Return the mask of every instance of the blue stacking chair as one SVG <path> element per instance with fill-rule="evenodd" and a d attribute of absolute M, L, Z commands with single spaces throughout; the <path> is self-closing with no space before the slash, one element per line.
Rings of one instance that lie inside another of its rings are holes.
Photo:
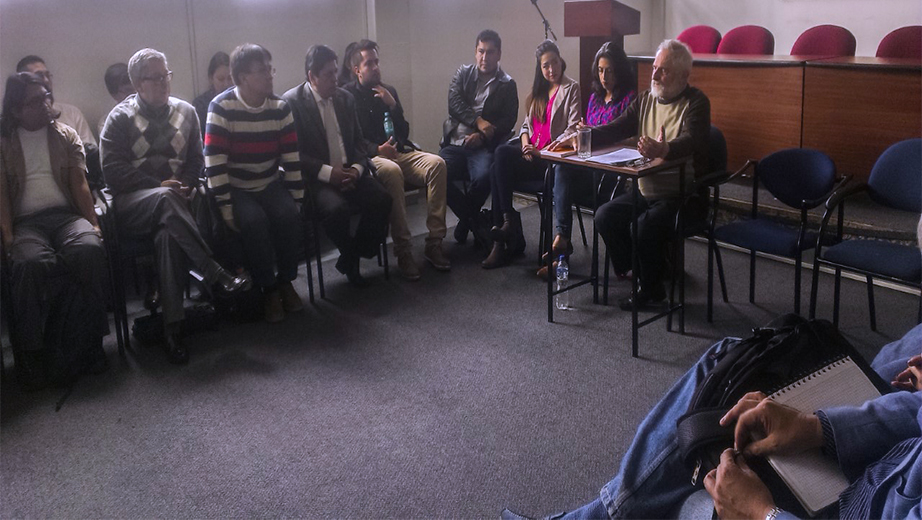
<path fill-rule="evenodd" d="M 876 330 L 876 321 L 873 292 L 873 279 L 878 278 L 922 290 L 922 258 L 917 244 L 905 245 L 883 240 L 867 239 L 842 240 L 842 225 L 838 226 L 834 245 L 823 247 L 831 214 L 836 210 L 840 212 L 839 222 L 846 197 L 866 191 L 873 202 L 883 207 L 915 213 L 914 221 L 922 211 L 922 139 L 910 139 L 892 145 L 880 156 L 873 167 L 867 183 L 852 184 L 836 191 L 826 204 L 826 212 L 822 220 L 812 281 L 810 309 L 810 317 L 814 318 L 816 308 L 819 265 L 826 265 L 835 269 L 834 301 L 833 321 L 838 325 L 841 270 L 846 270 L 866 276 L 871 330 Z M 922 295 L 916 320 L 922 321 Z"/>
<path fill-rule="evenodd" d="M 755 303 L 756 252 L 795 259 L 794 290 L 794 313 L 800 313 L 801 271 L 803 251 L 811 249 L 816 245 L 816 233 L 808 231 L 808 211 L 817 207 L 827 200 L 836 187 L 844 184 L 847 179 L 838 179 L 834 162 L 824 153 L 812 149 L 792 148 L 775 152 L 758 161 L 749 161 L 739 170 L 727 178 L 726 182 L 739 177 L 748 169 L 752 168 L 752 206 L 750 218 L 730 223 L 714 229 L 709 241 L 709 253 L 716 252 L 718 241 L 750 250 L 750 269 L 749 302 Z M 799 226 L 794 227 L 759 214 L 758 194 L 761 183 L 778 201 L 800 212 Z M 709 273 L 709 305 L 711 305 L 713 276 Z M 726 292 L 723 299 L 727 301 Z"/>

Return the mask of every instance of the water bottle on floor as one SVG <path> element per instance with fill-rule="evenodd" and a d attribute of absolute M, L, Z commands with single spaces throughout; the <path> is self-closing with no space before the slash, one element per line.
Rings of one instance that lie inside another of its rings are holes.
<path fill-rule="evenodd" d="M 560 255 L 558 261 L 556 273 L 557 277 L 557 289 L 558 291 L 566 289 L 568 287 L 569 275 L 569 269 L 568 264 L 564 255 Z M 556 295 L 555 298 L 556 308 L 562 310 L 568 310 L 571 308 L 569 304 L 569 292 L 564 292 Z"/>

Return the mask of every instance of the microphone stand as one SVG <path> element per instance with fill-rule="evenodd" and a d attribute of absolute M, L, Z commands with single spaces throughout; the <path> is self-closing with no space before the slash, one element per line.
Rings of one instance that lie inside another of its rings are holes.
<path fill-rule="evenodd" d="M 548 34 L 549 32 L 555 42 L 557 39 L 556 35 L 551 28 L 549 22 L 541 10 L 537 3 L 537 0 L 530 0 L 538 12 L 542 19 L 544 27 L 545 35 L 545 39 L 548 39 Z"/>

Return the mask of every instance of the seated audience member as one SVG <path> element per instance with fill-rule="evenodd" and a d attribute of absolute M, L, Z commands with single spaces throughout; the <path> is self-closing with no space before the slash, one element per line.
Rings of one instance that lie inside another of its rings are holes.
<path fill-rule="evenodd" d="M 95 151 L 97 142 L 90 128 L 81 111 L 75 106 L 54 100 L 53 93 L 53 76 L 41 57 L 34 55 L 28 55 L 17 62 L 16 72 L 31 72 L 39 75 L 42 79 L 45 87 L 52 96 L 53 103 L 52 108 L 56 120 L 67 125 L 76 130 L 82 141 L 87 155 L 91 155 L 90 146 Z"/>
<path fill-rule="evenodd" d="M 390 224 L 395 254 L 401 274 L 408 280 L 419 280 L 420 272 L 411 252 L 411 234 L 407 223 L 405 193 L 405 185 L 425 187 L 427 198 L 427 227 L 429 231 L 423 257 L 437 270 L 450 271 L 450 262 L 443 252 L 442 241 L 446 233 L 446 168 L 444 160 L 440 156 L 418 150 L 409 138 L 409 124 L 406 120 L 395 88 L 381 82 L 377 43 L 363 39 L 355 47 L 351 63 L 356 80 L 346 85 L 345 89 L 353 95 L 366 149 L 376 170 L 375 177 L 387 190 L 393 201 L 390 216 Z M 388 135 L 385 129 L 385 116 L 390 117 L 393 127 L 393 135 Z"/>
<path fill-rule="evenodd" d="M 381 184 L 373 177 L 356 110 L 355 100 L 349 92 L 336 86 L 337 76 L 337 57 L 332 49 L 324 45 L 315 45 L 308 49 L 305 61 L 306 82 L 286 92 L 282 97 L 291 108 L 297 130 L 302 170 L 307 172 L 309 188 L 326 233 L 341 252 L 335 267 L 355 286 L 363 286 L 368 283 L 360 274 L 359 263 L 361 257 L 370 258 L 376 256 L 379 246 L 385 239 L 387 222 L 391 209 L 391 199 Z M 354 236 L 350 231 L 350 221 L 353 214 L 361 215 Z"/>
<path fill-rule="evenodd" d="M 725 425 L 736 424 L 737 449 L 748 454 L 766 455 L 781 449 L 797 451 L 813 446 L 824 447 L 824 453 L 836 459 L 852 485 L 839 498 L 839 518 L 919 518 L 922 493 L 922 408 L 922 325 L 918 325 L 899 340 L 883 347 L 871 364 L 872 368 L 899 392 L 884 395 L 859 407 L 843 407 L 820 410 L 813 415 L 801 414 L 765 399 L 757 393 L 747 394 L 720 422 Z M 724 340 L 710 347 L 699 360 L 657 403 L 639 426 L 614 478 L 602 488 L 597 499 L 573 511 L 551 517 L 568 520 L 606 518 L 667 518 L 677 513 L 685 500 L 696 491 L 679 450 L 676 435 L 676 422 L 688 409 L 695 391 L 725 353 L 738 343 Z M 704 477 L 704 486 L 713 497 L 719 518 L 786 519 L 794 515 L 774 509 L 774 502 L 768 490 L 742 460 L 734 458 L 730 449 L 721 456 L 721 465 Z M 525 518 L 506 509 L 501 516 L 508 520 Z M 766 440 L 750 443 L 751 433 Z"/>
<path fill-rule="evenodd" d="M 490 176 L 495 148 L 510 137 L 518 115 L 518 100 L 516 82 L 500 68 L 502 40 L 494 30 L 483 30 L 475 39 L 475 64 L 461 66 L 455 74 L 449 87 L 448 102 L 449 118 L 444 122 L 440 156 L 445 160 L 448 175 L 447 190 L 447 204 L 459 219 L 454 235 L 457 243 L 464 243 L 474 223 L 474 218 L 490 194 L 491 184 Z M 453 182 L 469 181 L 467 198 Z"/>
<path fill-rule="evenodd" d="M 258 45 L 248 43 L 237 47 L 231 55 L 231 72 L 236 86 L 221 93 L 211 102 L 207 122 L 204 148 L 206 173 L 224 221 L 229 228 L 239 232 L 248 269 L 264 296 L 265 319 L 272 323 L 282 321 L 286 312 L 297 312 L 303 309 L 303 304 L 291 282 L 296 279 L 303 241 L 299 203 L 303 200 L 304 188 L 299 165 L 297 136 L 289 106 L 273 93 L 273 70 L 269 51 Z"/>
<path fill-rule="evenodd" d="M 492 229 L 493 246 L 489 255 L 482 263 L 482 267 L 489 269 L 502 266 L 508 263 L 511 256 L 522 253 L 526 247 L 520 216 L 513 208 L 513 189 L 517 180 L 524 179 L 543 180 L 548 164 L 538 156 L 542 149 L 555 149 L 560 143 L 560 138 L 566 139 L 575 131 L 580 119 L 580 91 L 578 83 L 565 75 L 566 63 L 561 57 L 557 45 L 548 39 L 537 47 L 534 81 L 531 91 L 526 100 L 527 111 L 517 143 L 502 144 L 496 148 L 491 180 L 493 219 L 495 225 Z"/>
<path fill-rule="evenodd" d="M 109 66 L 106 70 L 104 76 L 104 80 L 107 90 L 111 97 L 115 100 L 116 104 L 121 102 L 128 96 L 136 93 L 128 74 L 128 65 L 124 63 L 116 63 Z M 98 125 L 97 130 L 101 137 L 108 112 L 100 118 Z"/>
<path fill-rule="evenodd" d="M 883 347 L 871 363 L 873 370 L 900 392 L 884 395 L 859 408 L 847 407 L 819 411 L 812 417 L 799 415 L 796 419 L 807 420 L 815 428 L 819 421 L 824 439 L 812 439 L 824 446 L 827 454 L 836 457 L 853 486 L 840 495 L 839 514 L 840 518 L 919 518 L 922 495 L 922 365 L 922 325 L 917 325 L 900 339 Z M 639 426 L 614 478 L 602 488 L 597 499 L 571 512 L 554 515 L 556 519 L 577 520 L 596 518 L 666 518 L 677 513 L 685 500 L 696 491 L 678 448 L 676 423 L 687 412 L 697 388 L 705 381 L 720 359 L 739 344 L 728 338 L 710 347 L 649 412 Z M 720 518 L 767 518 L 771 512 L 775 518 L 789 517 L 786 513 L 774 511 L 771 499 L 749 470 L 735 464 L 731 456 L 725 456 L 723 466 L 705 476 L 704 484 L 714 497 Z M 737 433 L 744 433 L 760 418 L 776 418 L 779 407 L 766 404 L 743 419 L 740 411 L 762 402 L 761 396 L 747 395 L 735 412 L 720 420 L 727 425 L 738 416 Z M 525 518 L 505 509 L 501 517 L 508 520 Z M 922 222 L 921 218 L 917 230 L 918 243 L 922 250 Z M 730 506 L 731 500 L 746 507 L 746 511 Z M 749 452 L 760 451 L 763 444 L 749 446 Z M 744 475 L 746 484 L 736 485 Z"/>
<path fill-rule="evenodd" d="M 190 266 L 199 272 L 206 282 L 225 292 L 245 290 L 252 284 L 247 275 L 233 276 L 212 259 L 212 253 L 202 237 L 191 214 L 187 195 L 198 183 L 204 164 L 199 123 L 192 106 L 186 102 L 170 96 L 172 72 L 168 70 L 166 57 L 160 52 L 150 48 L 137 51 L 129 61 L 129 76 L 138 93 L 129 96 L 110 112 L 101 138 L 103 171 L 108 185 L 114 195 L 114 206 L 120 234 L 139 237 L 152 237 L 156 251 L 165 338 L 164 348 L 171 363 L 187 364 L 189 353 L 180 336 L 183 315 L 183 293 Z"/>
<path fill-rule="evenodd" d="M 637 94 L 634 88 L 636 81 L 633 69 L 623 50 L 612 42 L 606 42 L 596 53 L 591 70 L 594 74 L 585 120 L 589 126 L 600 126 L 608 123 L 618 117 L 633 101 Z M 562 165 L 555 168 L 554 200 L 556 223 L 556 234 L 552 246 L 554 258 L 564 255 L 569 256 L 573 250 L 571 241 L 573 189 L 587 193 L 593 193 L 592 176 L 585 172 L 576 172 L 568 166 Z M 547 276 L 547 267 L 542 265 L 537 274 L 543 278 Z"/>
<path fill-rule="evenodd" d="M 80 139 L 73 129 L 54 120 L 49 93 L 38 75 L 22 71 L 7 79 L 0 118 L 0 231 L 4 253 L 11 261 L 12 304 L 15 314 L 11 334 L 20 384 L 29 389 L 39 389 L 49 382 L 67 383 L 69 378 L 84 371 L 101 372 L 108 366 L 101 340 L 108 331 L 105 300 L 106 261 L 92 199 L 87 183 L 84 151 Z M 52 356 L 52 350 L 66 353 Z"/>
<path fill-rule="evenodd" d="M 691 163 L 686 168 L 686 188 L 693 190 L 693 175 L 706 173 L 710 122 L 710 105 L 705 93 L 687 84 L 692 65 L 691 53 L 686 45 L 676 40 L 666 40 L 660 44 L 654 62 L 650 90 L 644 92 L 617 118 L 606 124 L 592 128 L 592 145 L 594 149 L 632 137 L 638 137 L 637 149 L 646 158 L 667 160 L 691 156 Z M 638 307 L 664 300 L 666 295 L 662 282 L 665 268 L 665 247 L 674 230 L 676 213 L 680 205 L 678 167 L 638 179 L 633 189 L 639 189 L 637 236 L 639 271 L 633 274 L 639 279 Z M 616 274 L 632 270 L 631 249 L 632 193 L 624 193 L 601 206 L 595 214 L 595 225 L 608 248 Z M 626 311 L 632 308 L 631 297 L 619 300 L 619 306 Z"/>
<path fill-rule="evenodd" d="M 206 121 L 210 103 L 216 96 L 234 85 L 233 79 L 230 70 L 230 56 L 221 50 L 213 55 L 209 63 L 208 70 L 208 81 L 209 89 L 195 98 L 192 103 L 199 118 L 203 139 L 206 129 Z"/>
<path fill-rule="evenodd" d="M 346 85 L 356 80 L 356 77 L 353 71 L 352 61 L 353 55 L 356 51 L 359 42 L 351 42 L 345 49 L 340 69 L 337 78 L 337 86 L 344 88 Z"/>

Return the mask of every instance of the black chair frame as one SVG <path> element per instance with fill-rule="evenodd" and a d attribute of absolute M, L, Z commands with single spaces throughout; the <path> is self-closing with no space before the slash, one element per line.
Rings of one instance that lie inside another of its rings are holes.
<path fill-rule="evenodd" d="M 822 258 L 822 247 L 830 241 L 824 238 L 827 231 L 830 219 L 834 212 L 838 215 L 834 243 L 840 243 L 843 239 L 844 210 L 846 199 L 859 193 L 868 191 L 869 187 L 867 183 L 854 183 L 838 188 L 825 203 L 825 211 L 821 224 L 816 246 L 811 288 L 809 315 L 811 319 L 815 318 L 818 292 L 818 282 L 820 267 L 824 265 L 834 269 L 833 323 L 837 326 L 839 321 L 841 276 L 842 270 L 850 271 L 865 276 L 868 297 L 870 326 L 872 331 L 877 331 L 876 312 L 874 300 L 874 282 L 875 278 L 910 287 L 920 290 L 919 304 L 917 314 L 917 321 L 922 323 L 922 282 L 916 283 L 886 275 L 869 271 L 835 262 Z"/>
<path fill-rule="evenodd" d="M 819 198 L 802 200 L 799 207 L 800 213 L 800 221 L 795 257 L 794 306 L 794 312 L 800 314 L 801 300 L 802 259 L 806 235 L 808 228 L 808 214 L 809 210 L 823 204 L 831 194 L 846 184 L 851 176 L 840 176 L 830 192 Z M 750 159 L 738 170 L 724 179 L 720 184 L 725 184 L 735 179 L 742 178 L 748 169 L 752 169 L 752 193 L 750 219 L 764 218 L 759 216 L 758 206 L 759 194 L 759 182 L 758 165 L 759 161 Z M 749 303 L 755 303 L 755 290 L 757 250 L 751 249 L 749 253 Z M 713 291 L 712 287 L 713 277 L 711 270 L 713 265 L 709 260 L 708 315 L 712 319 L 713 297 Z M 719 255 L 718 244 L 714 237 L 715 223 L 712 221 L 710 228 L 709 250 L 713 250 L 715 255 Z M 725 285 L 722 264 L 718 257 L 717 263 L 722 287 L 722 295 L 725 302 L 729 302 Z M 715 196 L 713 210 L 712 219 L 716 219 L 719 209 L 719 196 Z"/>

